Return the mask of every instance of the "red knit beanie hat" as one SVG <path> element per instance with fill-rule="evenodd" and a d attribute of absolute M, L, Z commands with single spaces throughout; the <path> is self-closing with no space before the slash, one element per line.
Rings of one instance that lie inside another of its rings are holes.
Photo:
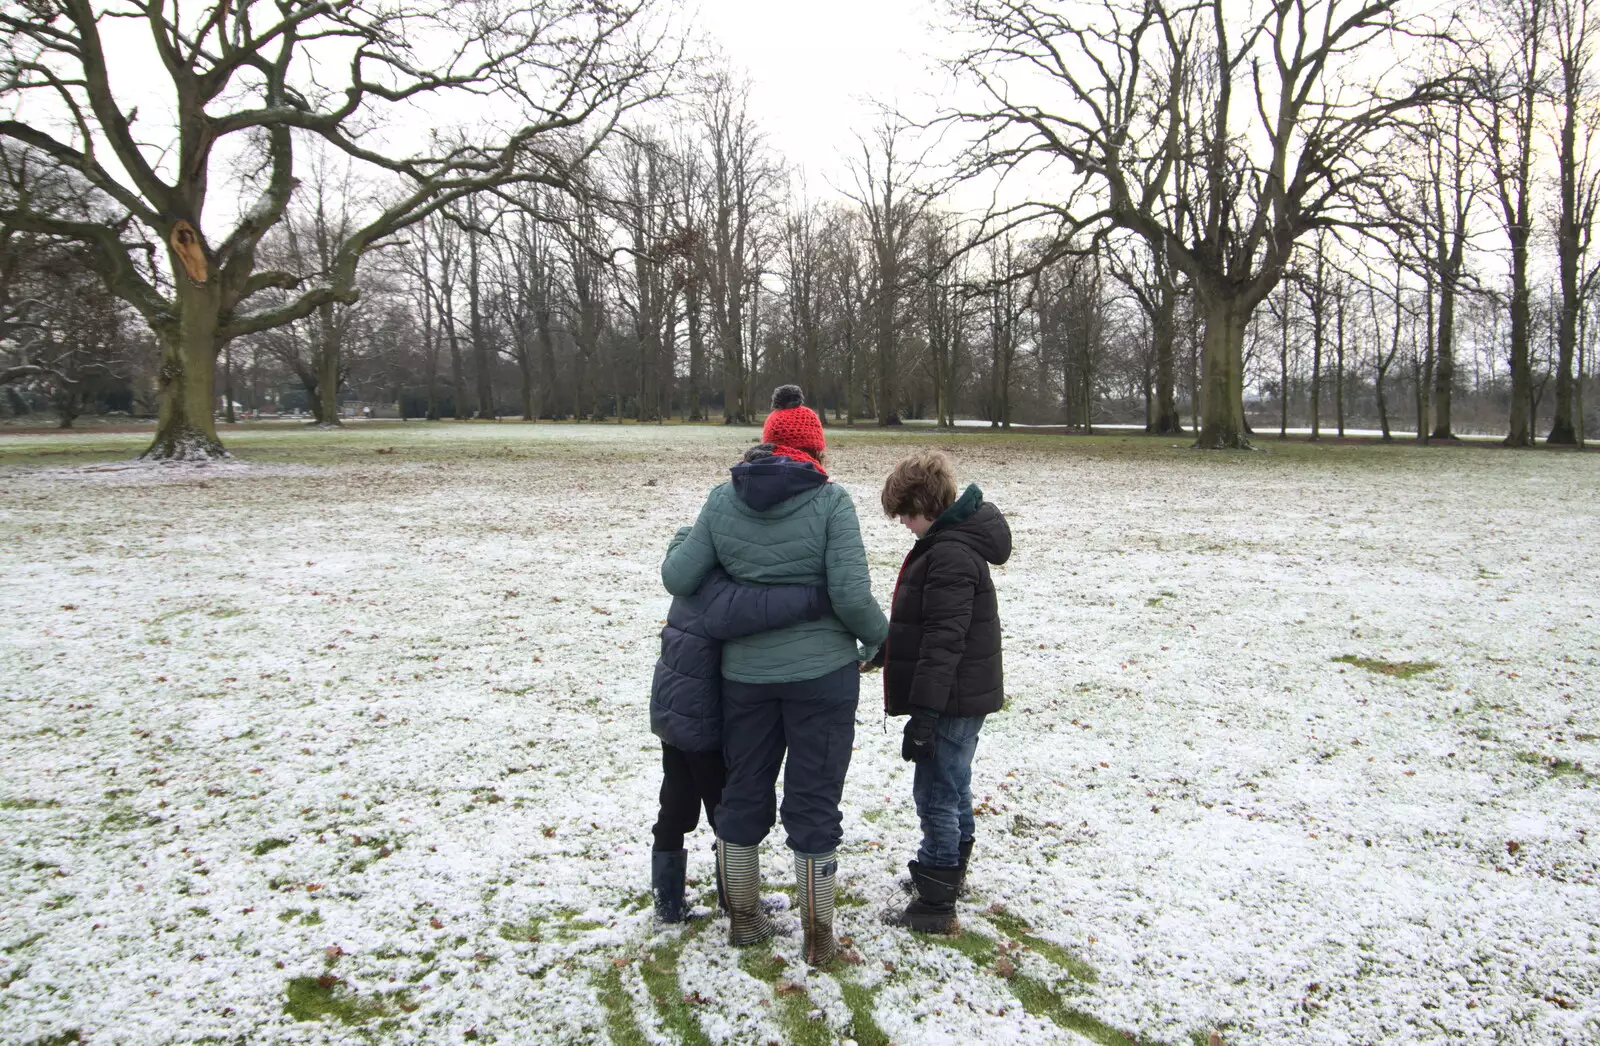
<path fill-rule="evenodd" d="M 814 411 L 805 405 L 801 388 L 793 384 L 779 386 L 772 395 L 772 412 L 767 416 L 763 428 L 763 442 L 788 447 L 818 455 L 826 450 L 826 440 L 820 419 Z"/>

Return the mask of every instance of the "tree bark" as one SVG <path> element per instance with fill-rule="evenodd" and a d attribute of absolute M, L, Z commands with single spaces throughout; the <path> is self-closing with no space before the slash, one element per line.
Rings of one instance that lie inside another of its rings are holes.
<path fill-rule="evenodd" d="M 1524 227 L 1513 227 L 1510 233 L 1512 248 L 1510 319 L 1510 347 L 1511 397 L 1508 430 L 1505 444 L 1510 447 L 1534 447 L 1533 429 L 1529 406 L 1532 397 L 1531 348 L 1531 313 L 1529 279 L 1529 231 Z"/>
<path fill-rule="evenodd" d="M 1341 286 L 1337 292 L 1338 296 L 1336 307 L 1336 338 L 1335 343 L 1336 375 L 1335 398 L 1338 437 L 1344 438 L 1346 420 L 1344 398 L 1345 376 L 1345 326 L 1346 300 L 1345 288 Z"/>
<path fill-rule="evenodd" d="M 1429 421 L 1430 415 L 1429 395 L 1435 363 L 1435 338 L 1437 329 L 1435 325 L 1434 285 L 1431 274 L 1425 283 L 1425 355 L 1415 361 L 1415 392 L 1417 417 L 1415 439 L 1421 443 L 1428 443 L 1430 435 Z"/>
<path fill-rule="evenodd" d="M 1210 295 L 1199 291 L 1197 301 L 1206 319 L 1202 356 L 1202 424 L 1196 446 L 1202 449 L 1247 449 L 1250 445 L 1246 432 L 1243 404 L 1243 348 L 1247 324 L 1251 309 L 1244 296 Z"/>
<path fill-rule="evenodd" d="M 160 399 L 157 432 L 151 445 L 141 454 L 144 458 L 181 461 L 207 460 L 228 456 L 216 434 L 212 404 L 217 347 L 219 292 L 215 286 L 196 286 L 180 275 L 175 282 L 178 311 L 178 322 L 162 327 L 162 361 L 158 376 Z M 174 271 L 182 271 L 174 258 Z"/>
<path fill-rule="evenodd" d="M 520 380 L 520 399 L 522 419 L 526 421 L 533 421 L 537 418 L 534 401 L 534 385 L 531 347 L 528 343 L 527 318 L 525 312 L 520 312 L 517 318 L 516 330 L 517 346 L 517 358 Z"/>
<path fill-rule="evenodd" d="M 685 286 L 685 306 L 690 349 L 689 384 L 688 393 L 690 421 L 704 421 L 705 348 L 701 296 L 698 284 L 692 276 Z"/>
<path fill-rule="evenodd" d="M 1280 440 L 1287 437 L 1288 406 L 1290 393 L 1289 360 L 1291 342 L 1290 329 L 1293 288 L 1291 284 L 1286 282 L 1283 286 L 1284 292 L 1282 312 L 1280 316 L 1280 387 L 1279 391 L 1280 407 Z"/>
<path fill-rule="evenodd" d="M 1441 281 L 1438 326 L 1434 369 L 1433 398 L 1434 427 L 1431 438 L 1446 440 L 1456 439 L 1452 429 L 1451 408 L 1455 370 L 1454 349 L 1454 329 L 1456 292 L 1453 274 Z"/>
<path fill-rule="evenodd" d="M 225 421 L 229 424 L 237 424 L 234 407 L 234 391 L 231 346 L 226 346 L 224 350 L 224 413 Z"/>
<path fill-rule="evenodd" d="M 539 394 L 542 402 L 536 405 L 535 418 L 542 417 L 547 409 L 553 420 L 559 420 L 561 416 L 560 399 L 557 386 L 554 338 L 551 324 L 552 312 L 548 297 L 550 288 L 547 276 L 535 314 L 538 333 L 541 373 Z"/>
<path fill-rule="evenodd" d="M 469 415 L 466 405 L 466 382 L 460 345 L 452 310 L 447 314 L 448 332 L 448 342 L 451 356 L 452 376 L 453 415 L 456 420 L 465 420 Z"/>
<path fill-rule="evenodd" d="M 897 306 L 899 271 L 898 242 L 879 247 L 879 271 L 878 292 L 875 307 L 876 375 L 878 419 L 879 426 L 894 426 L 902 424 L 898 409 L 898 377 L 895 315 Z"/>
<path fill-rule="evenodd" d="M 471 228 L 466 233 L 469 256 L 468 276 L 469 334 L 476 379 L 477 419 L 496 420 L 497 414 L 492 386 L 492 359 L 482 315 L 481 262 L 479 241 L 482 234 Z M 477 208 L 472 208 L 472 217 L 477 219 Z"/>
<path fill-rule="evenodd" d="M 1169 295 L 1163 291 L 1152 326 L 1155 360 L 1155 390 L 1154 415 L 1147 427 L 1153 434 L 1174 435 L 1183 433 L 1182 421 L 1176 402 L 1175 358 L 1176 334 L 1175 314 L 1176 310 L 1176 294 Z"/>
<path fill-rule="evenodd" d="M 1545 442 L 1554 445 L 1576 445 L 1576 430 L 1573 419 L 1573 371 L 1578 313 L 1581 306 L 1578 273 L 1578 235 L 1575 228 L 1568 229 L 1569 218 L 1563 213 L 1561 231 L 1557 238 L 1562 297 L 1557 334 L 1557 362 L 1554 379 L 1552 424 Z"/>
<path fill-rule="evenodd" d="M 1309 441 L 1316 441 L 1320 439 L 1320 396 L 1322 380 L 1322 364 L 1324 333 L 1322 328 L 1320 310 L 1314 316 L 1312 335 L 1312 376 L 1309 401 L 1310 423 Z"/>
<path fill-rule="evenodd" d="M 338 329 L 331 304 L 323 304 L 316 312 L 315 336 L 317 340 L 315 354 L 317 409 L 314 413 L 318 424 L 325 427 L 342 427 L 338 403 L 341 373 L 341 333 Z"/>

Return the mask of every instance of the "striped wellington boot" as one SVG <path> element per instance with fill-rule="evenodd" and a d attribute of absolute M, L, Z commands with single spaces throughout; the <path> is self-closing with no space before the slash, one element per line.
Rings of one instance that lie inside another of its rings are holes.
<path fill-rule="evenodd" d="M 803 952 L 806 962 L 814 966 L 826 965 L 838 952 L 839 948 L 834 929 L 837 859 L 835 850 L 822 854 L 794 854 L 797 899 L 800 917 L 804 933 Z"/>
<path fill-rule="evenodd" d="M 757 944 L 773 936 L 776 927 L 761 905 L 759 849 L 757 845 L 739 845 L 720 838 L 716 849 L 718 877 L 723 888 L 729 919 L 729 944 L 736 947 Z"/>

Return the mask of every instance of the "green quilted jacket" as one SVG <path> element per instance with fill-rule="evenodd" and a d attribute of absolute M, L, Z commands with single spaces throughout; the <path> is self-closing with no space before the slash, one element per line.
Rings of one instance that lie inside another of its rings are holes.
<path fill-rule="evenodd" d="M 662 582 L 673 596 L 692 596 L 708 573 L 718 565 L 739 582 L 778 585 L 826 585 L 833 612 L 821 618 L 723 643 L 722 665 L 724 677 L 747 683 L 789 682 L 817 678 L 860 659 L 870 658 L 887 634 L 888 621 L 873 596 L 857 515 L 849 495 L 813 468 L 782 457 L 769 457 L 733 466 L 731 480 L 712 490 L 686 539 L 671 547 L 662 565 Z"/>

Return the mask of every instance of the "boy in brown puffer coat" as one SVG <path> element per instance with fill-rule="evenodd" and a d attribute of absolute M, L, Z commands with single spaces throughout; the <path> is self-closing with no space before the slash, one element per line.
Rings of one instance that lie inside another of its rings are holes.
<path fill-rule="evenodd" d="M 901 567 L 891 607 L 889 636 L 876 660 L 884 666 L 885 711 L 890 715 L 909 715 L 902 743 L 902 758 L 916 763 L 913 791 L 923 835 L 917 858 L 908 863 L 916 898 L 890 921 L 922 932 L 950 932 L 956 926 L 955 902 L 963 887 L 974 838 L 970 767 L 985 716 L 1001 709 L 1004 699 L 1000 620 L 989 566 L 1005 564 L 1012 550 L 1011 534 L 1004 516 L 971 484 L 958 499 L 951 461 L 942 453 L 916 454 L 898 464 L 885 482 L 881 500 L 885 514 L 897 518 L 918 538 Z"/>

